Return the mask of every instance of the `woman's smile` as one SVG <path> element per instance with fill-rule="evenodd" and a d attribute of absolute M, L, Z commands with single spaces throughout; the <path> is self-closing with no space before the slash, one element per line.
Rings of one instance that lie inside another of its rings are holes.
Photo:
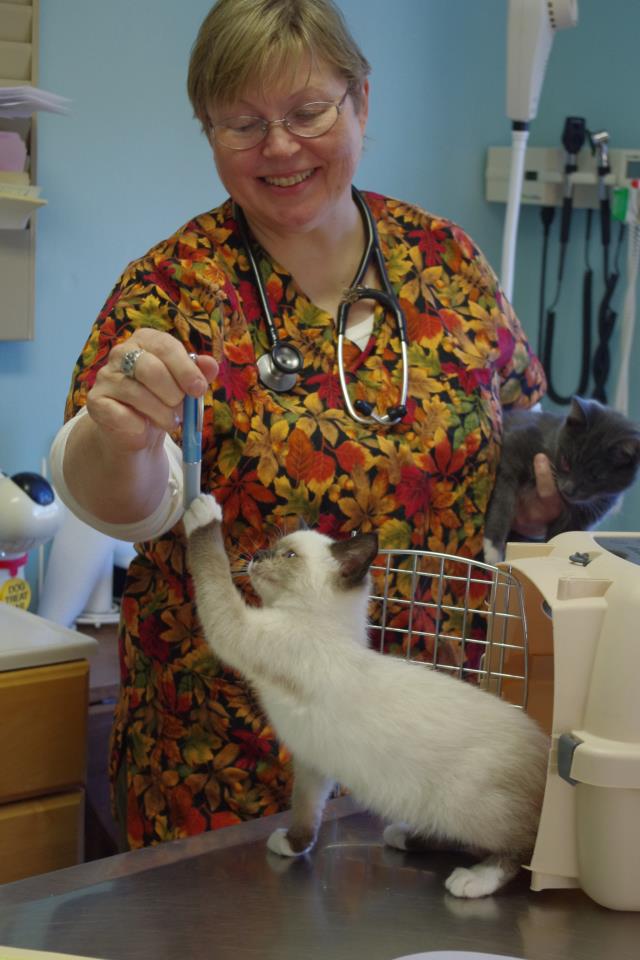
<path fill-rule="evenodd" d="M 277 175 L 266 176 L 259 178 L 268 185 L 279 188 L 290 188 L 305 182 L 311 178 L 318 168 L 311 168 L 303 171 Z"/>

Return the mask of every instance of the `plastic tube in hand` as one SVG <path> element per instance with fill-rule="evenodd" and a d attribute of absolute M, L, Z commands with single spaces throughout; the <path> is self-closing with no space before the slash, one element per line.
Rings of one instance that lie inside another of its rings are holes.
<path fill-rule="evenodd" d="M 182 452 L 183 458 L 183 501 L 185 510 L 200 492 L 201 485 L 202 431 L 204 403 L 204 398 L 186 395 L 183 402 Z M 194 360 L 196 355 L 191 355 Z"/>

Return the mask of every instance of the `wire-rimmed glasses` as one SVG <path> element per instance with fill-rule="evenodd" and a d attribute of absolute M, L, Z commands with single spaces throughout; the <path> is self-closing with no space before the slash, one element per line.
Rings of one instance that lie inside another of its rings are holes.
<path fill-rule="evenodd" d="M 233 150 L 244 150 L 253 148 L 263 141 L 272 126 L 282 125 L 293 135 L 307 139 L 317 138 L 329 132 L 337 122 L 349 92 L 349 87 L 338 101 L 315 101 L 304 104 L 291 110 L 282 119 L 268 120 L 254 116 L 242 115 L 224 118 L 216 123 L 211 122 L 210 127 L 216 143 Z"/>

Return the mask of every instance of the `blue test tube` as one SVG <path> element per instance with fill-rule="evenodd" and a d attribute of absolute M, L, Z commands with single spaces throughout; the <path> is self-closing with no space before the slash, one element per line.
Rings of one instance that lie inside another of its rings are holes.
<path fill-rule="evenodd" d="M 204 397 L 193 397 L 186 395 L 183 402 L 182 446 L 183 468 L 183 503 L 186 510 L 194 498 L 198 496 L 201 490 L 202 432 L 204 405 Z M 196 360 L 196 354 L 191 354 L 192 359 Z"/>

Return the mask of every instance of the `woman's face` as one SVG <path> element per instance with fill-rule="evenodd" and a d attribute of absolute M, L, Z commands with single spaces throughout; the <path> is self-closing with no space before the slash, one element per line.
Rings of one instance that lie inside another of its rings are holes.
<path fill-rule="evenodd" d="M 231 196 L 243 209 L 248 221 L 258 236 L 299 234 L 338 225 L 341 219 L 352 214 L 351 184 L 360 157 L 368 110 L 368 85 L 365 81 L 357 112 L 352 95 L 347 96 L 336 124 L 329 132 L 317 138 L 305 139 L 291 134 L 284 125 L 270 127 L 264 140 L 256 146 L 243 151 L 233 150 L 211 139 L 217 169 L 221 180 Z M 267 88 L 250 87 L 237 101 L 209 111 L 212 122 L 239 115 L 254 116 L 269 120 L 281 119 L 292 110 L 312 101 L 340 101 L 345 93 L 347 81 L 320 63 L 309 70 L 308 64 L 302 63 L 286 77 Z"/>

